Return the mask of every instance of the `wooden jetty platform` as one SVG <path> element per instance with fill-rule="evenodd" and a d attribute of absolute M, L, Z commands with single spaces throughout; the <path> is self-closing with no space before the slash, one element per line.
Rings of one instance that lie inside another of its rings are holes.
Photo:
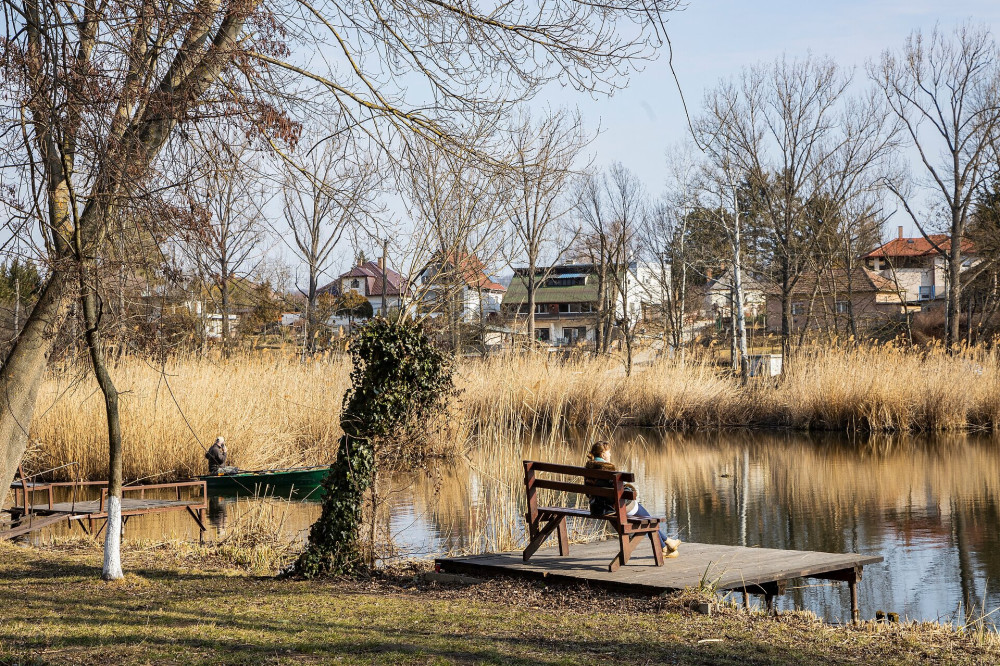
<path fill-rule="evenodd" d="M 561 557 L 555 547 L 538 550 L 528 562 L 523 562 L 522 551 L 471 556 L 438 558 L 435 565 L 441 572 L 472 575 L 502 575 L 571 583 L 581 583 L 614 590 L 652 594 L 695 588 L 703 581 L 721 590 L 763 595 L 768 609 L 773 609 L 773 597 L 784 593 L 788 581 L 802 577 L 846 582 L 849 586 L 853 620 L 858 621 L 857 583 L 861 580 L 863 566 L 884 561 L 881 556 L 870 556 L 693 543 L 683 543 L 678 558 L 667 558 L 663 567 L 656 567 L 652 555 L 635 554 L 627 564 L 611 574 L 607 565 L 619 547 L 617 539 L 587 544 L 573 544 L 570 554 Z"/>
<path fill-rule="evenodd" d="M 11 514 L 11 528 L 0 531 L 0 539 L 8 539 L 28 534 L 65 520 L 71 525 L 79 525 L 87 535 L 100 534 L 107 517 L 107 481 L 42 483 L 20 480 L 10 485 L 14 491 L 14 504 L 6 510 Z M 172 511 L 187 511 L 203 533 L 206 529 L 204 519 L 207 506 L 207 486 L 205 481 L 184 481 L 174 483 L 128 486 L 122 487 L 122 516 L 123 526 L 133 516 Z M 75 499 L 76 495 L 100 490 L 100 497 L 95 499 Z M 55 496 L 64 490 L 73 494 L 69 501 L 56 501 Z M 95 534 L 95 522 L 103 522 Z M 38 492 L 43 494 L 41 501 L 36 501 Z"/>

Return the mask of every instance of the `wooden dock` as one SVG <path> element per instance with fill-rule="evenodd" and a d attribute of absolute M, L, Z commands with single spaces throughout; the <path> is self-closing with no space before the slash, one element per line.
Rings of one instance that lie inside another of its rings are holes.
<path fill-rule="evenodd" d="M 95 522 L 107 522 L 107 482 L 77 482 L 43 483 L 18 481 L 11 485 L 15 492 L 15 504 L 6 510 L 11 514 L 12 524 L 9 529 L 0 531 L 0 539 L 8 539 L 28 534 L 64 520 L 81 527 L 87 535 L 98 534 L 103 530 L 103 524 L 94 532 Z M 122 526 L 133 516 L 172 511 L 186 511 L 198 525 L 201 532 L 205 532 L 204 516 L 207 506 L 207 487 L 205 481 L 188 481 L 173 483 L 122 487 Z M 79 499 L 68 501 L 55 501 L 56 492 L 61 489 L 82 492 L 88 488 L 101 491 L 99 499 Z M 37 493 L 42 493 L 44 499 L 39 502 L 34 501 Z M 147 493 L 151 495 L 167 495 L 172 497 L 147 497 Z"/>
<path fill-rule="evenodd" d="M 861 580 L 863 566 L 883 561 L 881 556 L 871 556 L 692 543 L 683 543 L 678 558 L 667 558 L 663 567 L 656 567 L 652 555 L 637 552 L 627 564 L 611 574 L 607 565 L 619 547 L 617 540 L 585 544 L 573 544 L 567 556 L 560 556 L 556 548 L 538 550 L 528 562 L 524 562 L 520 551 L 494 554 L 436 559 L 436 565 L 442 572 L 473 575 L 502 575 L 569 583 L 581 583 L 619 591 L 656 594 L 698 587 L 703 581 L 716 589 L 764 596 L 768 609 L 772 609 L 774 597 L 784 593 L 788 581 L 799 578 L 814 578 L 846 582 L 849 586 L 853 619 L 858 620 L 857 582 Z"/>

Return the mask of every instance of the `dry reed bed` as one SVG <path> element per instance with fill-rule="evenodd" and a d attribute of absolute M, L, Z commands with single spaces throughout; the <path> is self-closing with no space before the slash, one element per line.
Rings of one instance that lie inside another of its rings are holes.
<path fill-rule="evenodd" d="M 283 467 L 326 460 L 340 434 L 338 419 L 342 397 L 349 384 L 349 366 L 340 358 L 302 365 L 281 357 L 247 356 L 224 362 L 200 358 L 175 359 L 162 368 L 138 359 L 126 359 L 113 369 L 114 380 L 122 395 L 122 423 L 125 446 L 124 473 L 127 480 L 157 475 L 186 477 L 204 470 L 203 448 L 223 434 L 231 446 L 231 455 L 242 468 Z M 101 396 L 85 369 L 71 368 L 52 372 L 40 391 L 37 414 L 32 424 L 34 468 L 49 468 L 72 460 L 80 463 L 79 473 L 86 478 L 106 478 L 106 424 Z"/>
<path fill-rule="evenodd" d="M 1000 361 L 996 352 L 977 348 L 952 357 L 939 350 L 920 352 L 885 346 L 799 352 L 780 381 L 754 381 L 746 386 L 702 359 L 682 364 L 670 358 L 638 367 L 627 377 L 620 362 L 609 357 L 560 361 L 540 356 L 499 356 L 483 361 L 461 361 L 456 371 L 459 396 L 453 402 L 444 428 L 433 432 L 439 451 L 462 449 L 486 428 L 507 432 L 509 438 L 566 427 L 609 428 L 630 425 L 683 429 L 750 426 L 852 431 L 951 431 L 1000 427 Z M 326 357 L 303 363 L 293 356 L 249 355 L 224 361 L 195 357 L 173 359 L 162 368 L 138 359 L 124 359 L 114 370 L 115 382 L 123 392 L 123 426 L 126 445 L 125 474 L 127 479 L 192 475 L 203 469 L 202 448 L 222 433 L 231 445 L 231 457 L 241 468 L 275 467 L 328 461 L 335 449 L 341 400 L 349 382 L 349 363 L 343 357 Z M 106 463 L 106 434 L 102 400 L 84 368 L 52 370 L 40 393 L 39 410 L 32 425 L 31 469 L 42 469 L 78 460 L 82 477 L 102 478 Z"/>

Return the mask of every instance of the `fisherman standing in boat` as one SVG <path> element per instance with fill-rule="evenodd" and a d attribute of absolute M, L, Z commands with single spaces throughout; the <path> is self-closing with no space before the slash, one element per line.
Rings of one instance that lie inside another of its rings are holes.
<path fill-rule="evenodd" d="M 219 436 L 205 454 L 208 463 L 210 475 L 215 475 L 221 472 L 224 474 L 227 461 L 227 448 L 223 437 Z"/>

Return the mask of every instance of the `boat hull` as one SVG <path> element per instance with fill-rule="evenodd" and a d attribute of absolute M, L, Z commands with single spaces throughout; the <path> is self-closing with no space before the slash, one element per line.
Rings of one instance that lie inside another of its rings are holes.
<path fill-rule="evenodd" d="M 225 475 L 204 475 L 197 478 L 206 482 L 208 492 L 212 495 L 228 495 L 251 496 L 270 495 L 301 498 L 319 499 L 322 495 L 322 482 L 329 471 L 329 467 L 310 468 L 287 470 L 266 470 Z"/>

